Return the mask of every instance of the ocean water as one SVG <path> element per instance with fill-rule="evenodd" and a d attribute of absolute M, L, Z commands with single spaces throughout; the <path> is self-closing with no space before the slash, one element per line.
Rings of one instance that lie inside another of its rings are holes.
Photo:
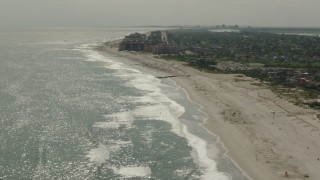
<path fill-rule="evenodd" d="M 239 179 L 247 179 L 243 172 L 225 155 L 226 151 L 217 137 L 203 128 L 201 124 L 205 121 L 206 115 L 201 110 L 201 106 L 190 101 L 186 92 L 169 79 L 160 80 L 148 73 L 128 65 L 124 59 L 114 56 L 95 51 L 94 47 L 106 41 L 120 38 L 132 32 L 143 32 L 152 30 L 152 28 L 57 28 L 49 29 L 0 30 L 0 179 L 165 179 L 212 179 L 216 180 Z"/>

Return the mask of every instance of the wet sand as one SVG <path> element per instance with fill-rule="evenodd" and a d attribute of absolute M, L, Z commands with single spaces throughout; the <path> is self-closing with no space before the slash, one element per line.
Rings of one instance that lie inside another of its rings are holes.
<path fill-rule="evenodd" d="M 155 57 L 151 54 L 136 52 L 118 52 L 117 47 L 117 42 L 110 42 L 101 47 L 104 52 L 130 60 L 130 65 L 142 68 L 153 73 L 157 76 L 169 76 L 179 85 L 186 90 L 191 100 L 203 106 L 203 110 L 209 117 L 204 126 L 209 130 L 219 136 L 228 151 L 228 155 L 251 179 L 258 180 L 299 179 L 305 179 L 320 180 L 320 174 L 320 127 L 319 111 L 298 107 L 283 99 L 279 98 L 267 88 L 254 85 L 252 85 L 259 82 L 251 77 L 240 76 L 236 74 L 213 74 L 200 71 L 177 61 L 169 61 Z M 284 176 L 286 171 L 289 177 Z M 304 177 L 308 173 L 308 178 Z"/>

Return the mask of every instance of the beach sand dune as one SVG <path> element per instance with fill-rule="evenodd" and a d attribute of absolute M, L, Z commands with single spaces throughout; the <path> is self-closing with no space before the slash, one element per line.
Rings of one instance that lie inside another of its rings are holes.
<path fill-rule="evenodd" d="M 200 104 L 204 107 L 203 111 L 207 113 L 209 118 L 205 124 L 206 128 L 219 136 L 228 151 L 228 156 L 250 177 L 255 180 L 302 179 L 320 180 L 320 126 L 319 111 L 298 107 L 278 97 L 270 90 L 264 87 L 256 86 L 253 84 L 258 83 L 255 79 L 232 74 L 214 74 L 206 73 L 185 65 L 181 62 L 175 61 L 169 61 L 156 58 L 151 54 L 147 54 L 136 52 L 117 52 L 117 42 L 110 42 L 101 47 L 100 49 L 115 56 L 123 57 L 129 60 L 130 65 L 148 70 L 158 76 L 177 76 L 172 78 L 179 85 L 186 90 L 191 100 Z M 308 173 L 308 177 L 304 176 Z"/>

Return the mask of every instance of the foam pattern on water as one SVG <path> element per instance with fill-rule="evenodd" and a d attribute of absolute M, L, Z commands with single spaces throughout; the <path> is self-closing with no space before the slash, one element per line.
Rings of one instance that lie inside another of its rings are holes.
<path fill-rule="evenodd" d="M 143 93 L 139 96 L 126 96 L 125 99 L 129 104 L 135 104 L 134 108 L 126 111 L 105 115 L 103 116 L 106 118 L 105 122 L 96 122 L 92 127 L 106 129 L 116 129 L 131 128 L 138 125 L 135 123 L 140 121 L 147 122 L 157 121 L 166 123 L 170 126 L 169 130 L 176 135 L 186 140 L 186 145 L 191 147 L 188 154 L 192 161 L 199 165 L 199 169 L 172 169 L 172 173 L 178 177 L 189 177 L 205 179 L 230 179 L 227 175 L 221 172 L 218 172 L 216 162 L 212 159 L 208 157 L 206 141 L 196 136 L 189 132 L 187 127 L 179 121 L 180 116 L 185 113 L 185 108 L 176 102 L 170 99 L 167 95 L 163 93 L 162 88 L 168 85 L 162 84 L 160 80 L 151 75 L 146 74 L 138 70 L 130 68 L 119 62 L 112 60 L 95 52 L 91 52 L 87 49 L 86 53 L 88 53 L 91 61 L 97 61 L 107 63 L 103 66 L 109 69 L 117 70 L 113 75 L 120 78 L 126 82 L 125 85 L 129 88 L 135 88 Z M 134 164 L 141 166 L 133 167 L 112 167 L 109 165 L 113 172 L 123 177 L 144 177 L 151 176 L 157 173 L 153 171 L 153 168 L 146 168 L 150 170 L 150 174 L 146 173 L 141 175 L 141 167 L 149 167 L 151 161 L 144 164 Z M 150 148 L 154 138 L 154 134 L 156 131 L 161 132 L 161 128 L 156 129 L 150 125 L 149 129 L 145 129 L 139 133 L 141 138 L 144 138 L 145 145 Z M 172 149 L 177 147 L 161 142 L 163 154 L 169 153 L 168 149 Z M 104 165 L 108 168 L 108 162 Z M 171 95 L 180 95 L 174 93 Z M 131 142 L 135 141 L 129 138 Z M 121 151 L 121 147 L 117 150 Z M 174 141 L 178 139 L 171 139 Z M 156 152 L 160 154 L 162 152 Z"/>
<path fill-rule="evenodd" d="M 135 177 L 146 178 L 151 176 L 151 169 L 149 167 L 145 167 L 141 166 L 139 167 L 126 167 L 114 168 L 113 172 L 114 171 L 117 174 L 122 175 L 120 176 L 130 178 Z"/>

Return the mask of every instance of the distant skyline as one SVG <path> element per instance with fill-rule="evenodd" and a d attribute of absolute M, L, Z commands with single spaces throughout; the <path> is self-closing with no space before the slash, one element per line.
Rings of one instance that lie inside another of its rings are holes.
<path fill-rule="evenodd" d="M 283 27 L 320 27 L 320 12 L 318 9 L 320 6 L 320 0 L 243 0 L 143 0 L 43 0 L 0 0 L 0 27 L 25 26 L 55 27 L 72 26 L 150 26 L 191 25 L 212 26 L 220 24 L 233 25 L 237 24 L 241 26 L 260 26 Z"/>

